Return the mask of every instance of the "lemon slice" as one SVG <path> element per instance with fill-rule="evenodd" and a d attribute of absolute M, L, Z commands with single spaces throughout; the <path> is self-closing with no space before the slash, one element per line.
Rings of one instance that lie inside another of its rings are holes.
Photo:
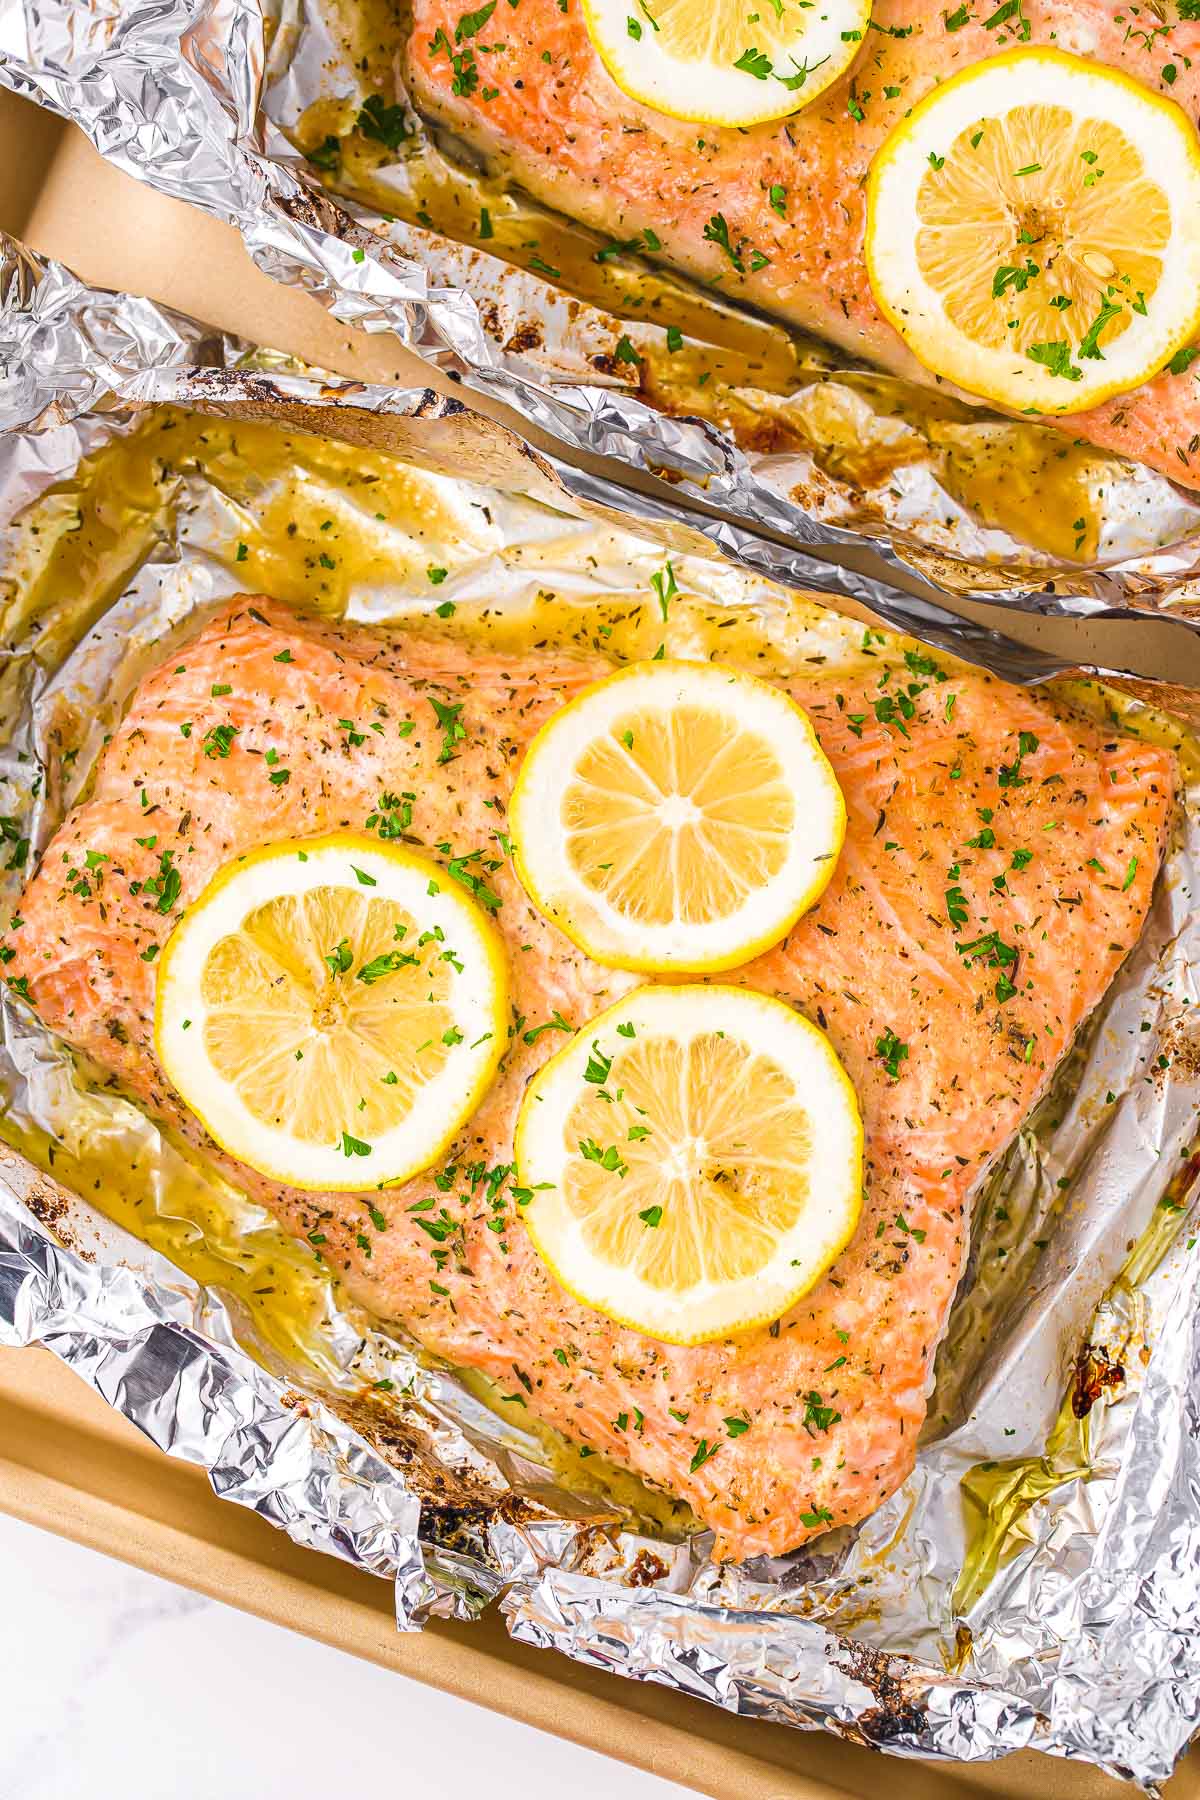
<path fill-rule="evenodd" d="M 518 1117 L 514 1149 L 520 1186 L 531 1193 L 522 1213 L 536 1249 L 562 1285 L 587 1305 L 656 1339 L 697 1344 L 779 1318 L 827 1270 L 855 1231 L 861 1207 L 862 1128 L 853 1087 L 823 1032 L 782 1002 L 744 987 L 643 986 L 594 1019 L 530 1081 Z"/>
<path fill-rule="evenodd" d="M 871 0 L 828 0 L 818 8 L 808 0 L 764 0 L 760 6 L 741 0 L 582 0 L 587 31 L 606 69 L 623 92 L 657 111 L 688 121 L 743 127 L 785 116 L 810 103 L 845 71 L 861 49 L 871 11 Z"/>
<path fill-rule="evenodd" d="M 778 689 L 755 678 L 703 663 L 663 661 L 632 665 L 586 690 L 549 720 L 530 745 L 512 796 L 509 816 L 515 866 L 534 904 L 590 956 L 607 965 L 649 972 L 717 972 L 739 966 L 781 938 L 819 895 L 831 876 L 845 833 L 845 807 L 840 788 L 805 713 Z"/>
<path fill-rule="evenodd" d="M 1164 368 L 1200 329 L 1200 139 L 1180 107 L 1111 68 L 1055 50 L 1030 47 L 974 64 L 932 91 L 893 131 L 874 158 L 868 184 L 865 252 L 870 283 L 882 310 L 925 367 L 970 392 L 1012 409 L 1053 414 L 1075 413 L 1139 385 Z"/>
<path fill-rule="evenodd" d="M 347 833 L 273 844 L 227 864 L 186 912 L 165 946 L 158 969 L 155 1042 L 159 1063 L 185 1103 L 224 1149 L 269 1177 L 306 1189 L 362 1189 L 405 1178 L 435 1162 L 490 1082 L 506 1040 L 506 967 L 498 937 L 475 903 L 430 860 L 379 840 Z"/>

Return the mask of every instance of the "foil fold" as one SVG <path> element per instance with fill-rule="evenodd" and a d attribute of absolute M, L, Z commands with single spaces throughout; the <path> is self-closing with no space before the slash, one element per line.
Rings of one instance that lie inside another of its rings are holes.
<path fill-rule="evenodd" d="M 314 108 L 331 107 L 352 124 L 371 100 L 402 111 L 407 151 L 429 166 L 446 154 L 409 103 L 394 59 L 365 75 L 351 48 L 353 6 L 330 0 L 140 0 L 116 13 L 97 0 L 0 0 L 0 80 L 81 124 L 103 155 L 164 193 L 198 204 L 237 226 L 260 269 L 317 293 L 339 318 L 370 331 L 389 331 L 440 369 L 506 405 L 564 447 L 603 457 L 631 518 L 644 517 L 644 500 L 623 482 L 622 468 L 667 475 L 675 501 L 716 509 L 723 517 L 701 525 L 724 551 L 810 587 L 843 594 L 865 584 L 851 564 L 865 549 L 877 560 L 872 604 L 898 624 L 916 577 L 936 611 L 937 595 L 994 596 L 1021 610 L 1119 618 L 1165 609 L 1199 633 L 1200 499 L 1153 472 L 1098 451 L 1092 484 L 1098 510 L 1090 563 L 1032 544 L 960 497 L 946 467 L 967 440 L 1014 429 L 984 413 L 926 429 L 912 424 L 905 386 L 812 346 L 798 354 L 797 388 L 785 394 L 732 385 L 727 398 L 761 436 L 781 426 L 787 448 L 755 450 L 684 405 L 649 404 L 617 349 L 628 338 L 653 373 L 668 365 L 665 329 L 572 296 L 534 271 L 432 230 L 404 154 L 377 170 L 383 205 L 368 207 L 342 182 L 338 195 L 299 146 Z M 823 443 L 821 421 L 837 414 L 839 430 L 887 451 L 884 477 L 853 477 Z"/>
<path fill-rule="evenodd" d="M 217 1342 L 214 1309 L 177 1270 L 164 1268 L 159 1279 L 143 1266 L 136 1275 L 120 1260 L 87 1260 L 58 1243 L 28 1210 L 28 1198 L 47 1204 L 43 1189 L 22 1193 L 22 1171 L 0 1166 L 0 1342 L 10 1348 L 44 1344 L 165 1453 L 206 1469 L 215 1494 L 255 1512 L 302 1546 L 323 1551 L 395 1583 L 399 1629 L 415 1629 L 437 1602 L 417 1538 L 420 1502 L 393 1479 L 392 1471 L 343 1425 L 315 1402 L 289 1403 L 285 1391 L 232 1342 Z M 203 1304 L 207 1331 L 199 1333 L 192 1319 Z M 145 1248 L 137 1246 L 136 1261 L 144 1263 Z"/>
<path fill-rule="evenodd" d="M 515 1638 L 754 1717 L 827 1730 L 896 1755 L 976 1760 L 1027 1748 L 1090 1761 L 1154 1791 L 1200 1724 L 1200 1668 L 1193 1653 L 1200 1596 L 1200 1257 L 1197 1253 L 1200 1077 L 1200 784 L 1192 782 L 1145 933 L 1056 1085 L 976 1201 L 970 1268 L 942 1344 L 928 1430 L 911 1480 L 868 1520 L 784 1558 L 714 1565 L 707 1537 L 653 1527 L 633 1503 L 572 1484 L 537 1435 L 488 1406 L 466 1381 L 339 1302 L 321 1318 L 317 1359 L 292 1358 L 216 1283 L 203 1285 L 15 1152 L 0 1153 L 0 1341 L 45 1344 L 168 1452 L 205 1467 L 217 1493 L 257 1511 L 295 1539 L 394 1581 L 401 1628 L 498 1601 Z M 586 600 L 661 566 L 662 549 L 630 534 L 601 501 L 581 507 L 550 463 L 452 401 L 325 380 L 246 352 L 144 302 L 97 292 L 7 245 L 1 265 L 0 576 L 15 581 L 13 535 L 30 503 L 73 491 L 82 458 L 134 431 L 146 408 L 168 403 L 381 448 L 429 468 L 464 516 L 488 518 L 453 576 L 454 593 L 514 594 L 521 544 L 537 549 L 537 572 Z M 46 635 L 6 641 L 0 668 L 0 795 L 36 848 L 77 795 L 112 708 L 160 637 L 239 583 L 215 555 L 235 502 L 192 466 L 179 476 L 170 529 L 54 652 Z M 44 1122 L 60 1148 L 81 1116 L 141 1159 L 148 1183 L 162 1179 L 171 1147 L 115 1092 L 76 1089 L 68 1056 L 11 995 L 4 994 L 0 1078 L 9 1114 Z M 760 578 L 699 556 L 708 540 L 696 533 L 682 552 L 680 577 L 711 601 L 791 618 L 789 597 Z M 51 709 L 67 690 L 82 697 L 89 736 L 70 780 L 48 779 Z M 353 597 L 356 618 L 392 618 L 399 596 L 381 587 Z M 831 656 L 860 633 L 831 613 L 810 624 Z M 271 1223 L 250 1209 L 233 1224 L 243 1245 Z"/>

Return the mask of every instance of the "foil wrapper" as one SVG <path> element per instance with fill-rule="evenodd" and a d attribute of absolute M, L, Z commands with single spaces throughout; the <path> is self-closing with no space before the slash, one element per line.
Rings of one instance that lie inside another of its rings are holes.
<path fill-rule="evenodd" d="M 425 206 L 431 182 L 448 207 L 478 215 L 478 174 L 416 114 L 399 75 L 400 12 L 372 31 L 372 0 L 136 0 L 115 10 L 103 0 L 0 0 L 0 80 L 79 122 L 100 151 L 125 170 L 236 225 L 261 269 L 316 292 L 340 318 L 371 331 L 390 331 L 431 363 L 513 410 L 564 449 L 603 457 L 632 518 L 685 503 L 722 550 L 817 589 L 862 597 L 898 625 L 916 603 L 937 612 L 939 597 L 993 596 L 1011 608 L 1085 618 L 1134 618 L 1162 610 L 1200 633 L 1200 497 L 1158 474 L 1103 452 L 1079 452 L 1072 482 L 1059 486 L 1060 433 L 929 396 L 714 298 L 647 262 L 631 264 L 627 291 L 680 297 L 690 320 L 701 310 L 695 341 L 720 345 L 748 331 L 751 353 L 704 393 L 680 384 L 664 327 L 610 302 L 593 281 L 549 280 L 537 257 L 495 255 L 495 244 L 446 236 Z M 600 241 L 553 217 L 579 269 L 593 266 Z M 507 199 L 534 244 L 550 216 L 520 197 Z M 656 478 L 657 500 L 626 485 L 628 468 Z M 764 360 L 783 359 L 774 379 L 755 376 Z M 981 467 L 1006 475 L 979 488 Z"/>
<path fill-rule="evenodd" d="M 219 1300 L 106 1224 L 91 1247 L 82 1247 L 87 1225 L 78 1217 L 67 1231 L 78 1248 L 65 1248 L 37 1218 L 64 1222 L 71 1203 L 29 1167 L 8 1159 L 0 1169 L 0 1342 L 12 1348 L 38 1342 L 50 1348 L 164 1452 L 207 1469 L 215 1493 L 253 1510 L 302 1545 L 327 1552 L 396 1583 L 397 1615 L 402 1627 L 425 1614 L 436 1598 L 417 1540 L 420 1500 L 392 1478 L 390 1467 L 345 1425 L 311 1398 L 291 1394 L 238 1348 Z"/>
<path fill-rule="evenodd" d="M 10 994 L 3 996 L 0 1087 L 8 1149 L 0 1152 L 0 1342 L 47 1345 L 166 1451 L 207 1468 L 216 1493 L 253 1508 L 298 1540 L 394 1581 L 401 1628 L 498 1603 L 515 1638 L 754 1717 L 825 1730 L 897 1755 L 985 1760 L 1022 1747 L 1089 1761 L 1155 1790 L 1200 1722 L 1200 1510 L 1200 1145 L 1200 908 L 1200 780 L 1193 774 L 1144 936 L 1048 1095 L 975 1198 L 970 1262 L 939 1355 L 928 1427 L 912 1478 L 871 1518 L 781 1559 L 716 1565 L 706 1536 L 669 1527 L 631 1491 L 566 1476 L 550 1445 L 458 1375 L 358 1313 L 258 1207 L 193 1165 L 110 1086 L 92 1087 L 64 1050 Z M 0 260 L 0 586 L 5 612 L 0 680 L 0 796 L 7 896 L 87 779 L 87 766 L 125 695 L 171 631 L 243 584 L 223 551 L 245 503 L 194 456 L 173 477 L 154 527 L 83 590 L 45 592 L 31 615 L 21 527 L 32 506 L 68 532 L 94 458 L 134 438 L 147 409 L 168 404 L 406 458 L 426 524 L 435 499 L 458 532 L 449 589 L 502 609 L 548 581 L 582 603 L 646 586 L 663 550 L 615 524 L 612 509 L 580 506 L 551 463 L 450 399 L 325 380 L 225 341 L 142 300 L 96 292 L 7 244 Z M 756 576 L 694 554 L 702 535 L 680 552 L 680 584 L 706 601 L 789 622 L 793 643 L 836 659 L 861 631 Z M 383 622 L 431 605 L 398 573 L 350 593 L 347 616 Z M 120 1212 L 71 1183 L 88 1144 L 120 1152 Z M 249 1263 L 300 1298 L 288 1316 L 233 1272 Z M 1131 726 L 1170 729 L 1143 705 L 1090 687 L 1079 702 L 1122 708 Z M 68 701 L 83 737 L 68 760 L 54 734 Z M 996 663 L 1032 681 L 1041 671 L 1001 644 Z M 386 567 L 403 570 L 404 544 L 395 540 Z"/>

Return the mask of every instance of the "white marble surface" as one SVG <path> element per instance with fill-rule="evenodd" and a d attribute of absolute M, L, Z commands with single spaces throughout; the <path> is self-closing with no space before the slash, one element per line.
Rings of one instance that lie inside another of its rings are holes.
<path fill-rule="evenodd" d="M 0 1800 L 336 1800 L 348 1795 L 438 1796 L 443 1800 L 535 1800 L 565 1794 L 584 1800 L 688 1800 L 688 1791 L 440 1693 L 0 1515 Z"/>

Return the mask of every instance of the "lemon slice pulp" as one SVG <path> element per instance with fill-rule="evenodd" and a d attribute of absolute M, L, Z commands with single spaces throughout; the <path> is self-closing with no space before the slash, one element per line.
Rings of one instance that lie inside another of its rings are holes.
<path fill-rule="evenodd" d="M 349 833 L 273 844 L 227 864 L 181 918 L 159 959 L 154 1040 L 159 1063 L 185 1103 L 222 1147 L 263 1174 L 304 1189 L 361 1189 L 404 1178 L 435 1162 L 491 1080 L 506 1039 L 506 977 L 500 940 L 479 909 L 432 861 L 394 845 Z"/>
<path fill-rule="evenodd" d="M 596 961 L 636 970 L 714 972 L 736 967 L 781 938 L 828 883 L 844 838 L 845 807 L 838 783 L 803 711 L 780 690 L 753 677 L 708 664 L 664 661 L 632 665 L 583 692 L 549 721 L 527 751 L 509 807 L 515 866 L 534 903 Z"/>
<path fill-rule="evenodd" d="M 533 1195 L 522 1212 L 537 1250 L 561 1284 L 587 1305 L 662 1341 L 697 1344 L 777 1319 L 821 1277 L 854 1233 L 861 1207 L 862 1129 L 853 1088 L 824 1033 L 782 1002 L 746 988 L 643 986 L 594 1019 L 532 1079 L 521 1106 L 514 1141 L 518 1180 Z"/>
<path fill-rule="evenodd" d="M 760 6 L 741 0 L 583 0 L 584 19 L 590 38 L 610 75 L 624 93 L 656 110 L 684 120 L 743 127 L 787 115 L 808 104 L 842 74 L 860 51 L 871 10 L 870 0 L 828 0 L 818 8 L 808 0 L 767 0 Z"/>
<path fill-rule="evenodd" d="M 971 66 L 932 91 L 894 130 L 876 155 L 869 176 L 865 252 L 870 283 L 881 309 L 925 367 L 970 392 L 1012 409 L 1057 414 L 1078 412 L 1139 385 L 1163 369 L 1200 329 L 1200 138 L 1180 107 L 1116 71 L 1061 51 L 1022 47 Z"/>

